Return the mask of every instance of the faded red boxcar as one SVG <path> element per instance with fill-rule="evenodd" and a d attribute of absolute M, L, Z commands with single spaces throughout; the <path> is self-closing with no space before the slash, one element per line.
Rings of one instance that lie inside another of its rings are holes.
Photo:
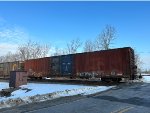
<path fill-rule="evenodd" d="M 75 54 L 74 59 L 74 74 L 77 76 L 81 76 L 82 74 L 86 74 L 95 76 L 103 78 L 125 78 L 134 79 L 136 71 L 135 70 L 134 57 L 134 53 L 133 49 L 129 47 L 125 47 L 125 48 L 112 49 L 108 50 L 104 50 L 100 51 L 90 52 Z"/>
<path fill-rule="evenodd" d="M 46 77 L 46 76 L 50 75 L 50 67 L 51 69 L 50 63 L 50 59 L 51 61 L 50 57 L 46 57 L 44 58 L 34 59 L 26 60 L 25 63 L 25 71 L 27 71 L 29 77 Z"/>

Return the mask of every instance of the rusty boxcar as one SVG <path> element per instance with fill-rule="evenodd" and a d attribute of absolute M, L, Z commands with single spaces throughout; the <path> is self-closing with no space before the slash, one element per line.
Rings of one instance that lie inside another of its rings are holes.
<path fill-rule="evenodd" d="M 74 58 L 74 74 L 77 76 L 81 76 L 79 77 L 86 76 L 92 76 L 101 78 L 102 80 L 111 79 L 115 81 L 117 80 L 121 80 L 121 78 L 125 78 L 134 79 L 136 74 L 136 68 L 134 60 L 134 53 L 133 49 L 129 47 L 125 47 L 125 48 L 112 49 L 108 50 L 104 50 L 100 51 L 90 52 L 75 54 Z"/>
<path fill-rule="evenodd" d="M 9 78 L 10 72 L 11 71 L 24 70 L 24 62 L 20 61 L 13 61 L 15 62 L 10 62 L 0 63 L 0 77 Z"/>
<path fill-rule="evenodd" d="M 27 71 L 28 75 L 28 77 L 33 78 L 31 77 L 35 77 L 40 78 L 45 77 L 50 75 L 50 64 L 51 60 L 50 62 L 50 57 L 47 57 L 43 58 L 34 59 L 26 60 L 25 63 L 25 71 Z"/>

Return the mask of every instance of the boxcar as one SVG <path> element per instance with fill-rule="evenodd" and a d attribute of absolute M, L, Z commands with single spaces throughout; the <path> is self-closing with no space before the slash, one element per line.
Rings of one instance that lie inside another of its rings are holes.
<path fill-rule="evenodd" d="M 11 71 L 15 71 L 20 70 L 20 71 L 24 70 L 24 62 L 20 61 L 13 61 L 15 62 L 10 62 L 0 63 L 0 75 L 1 77 L 5 77 L 9 78 L 10 72 Z"/>
<path fill-rule="evenodd" d="M 36 78 L 34 77 L 39 78 L 45 77 L 50 75 L 50 59 L 51 61 L 50 57 L 46 57 L 44 58 L 33 59 L 27 60 L 25 62 L 25 71 L 27 71 L 27 73 L 28 77 L 32 78 L 32 77 Z"/>
<path fill-rule="evenodd" d="M 134 79 L 136 75 L 136 67 L 134 61 L 134 53 L 133 49 L 129 47 L 124 47 L 126 48 L 122 48 L 106 50 L 91 52 L 75 54 L 74 59 L 74 73 L 76 76 L 85 77 L 92 77 L 92 76 L 101 78 L 102 80 L 111 79 L 116 81 L 117 80 L 121 80 L 121 78 L 125 78 Z"/>

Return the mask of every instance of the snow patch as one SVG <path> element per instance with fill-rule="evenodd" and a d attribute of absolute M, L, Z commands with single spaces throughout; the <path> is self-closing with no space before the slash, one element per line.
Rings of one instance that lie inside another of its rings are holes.
<path fill-rule="evenodd" d="M 146 83 L 150 83 L 150 76 L 142 76 L 142 81 Z"/>
<path fill-rule="evenodd" d="M 143 75 L 141 79 L 136 79 L 132 81 L 134 82 L 139 82 L 150 83 L 150 76 L 149 75 L 147 76 L 144 75 L 144 77 Z"/>
<path fill-rule="evenodd" d="M 9 84 L 6 82 L 0 82 L 0 90 L 4 89 L 9 88 Z"/>
<path fill-rule="evenodd" d="M 0 108 L 9 107 L 13 106 L 26 104 L 34 102 L 38 102 L 43 101 L 55 99 L 61 97 L 77 95 L 87 95 L 92 94 L 103 91 L 107 90 L 115 86 L 89 86 L 77 85 L 73 85 L 55 84 L 41 84 L 33 83 L 29 83 L 26 85 L 22 85 L 20 89 L 13 92 L 12 93 L 10 97 L 0 97 Z M 0 82 L 0 87 L 1 89 L 6 88 L 8 88 L 8 83 L 4 83 Z"/>

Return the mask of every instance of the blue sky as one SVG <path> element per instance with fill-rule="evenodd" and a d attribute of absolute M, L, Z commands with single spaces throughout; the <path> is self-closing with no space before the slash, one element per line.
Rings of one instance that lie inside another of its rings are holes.
<path fill-rule="evenodd" d="M 0 44 L 0 48 L 10 49 L 13 51 L 17 47 L 16 43 L 20 44 L 24 41 L 29 39 L 43 43 L 50 43 L 54 46 L 62 47 L 62 49 L 67 42 L 73 39 L 78 38 L 83 42 L 88 39 L 94 40 L 102 30 L 107 24 L 113 25 L 116 29 L 117 33 L 117 37 L 111 46 L 112 48 L 119 47 L 130 46 L 136 49 L 136 50 L 141 56 L 144 62 L 144 68 L 150 68 L 150 49 L 149 45 L 150 41 L 150 2 L 0 2 Z M 8 35 L 8 38 L 3 38 Z M 8 47 L 9 44 L 12 47 Z"/>

